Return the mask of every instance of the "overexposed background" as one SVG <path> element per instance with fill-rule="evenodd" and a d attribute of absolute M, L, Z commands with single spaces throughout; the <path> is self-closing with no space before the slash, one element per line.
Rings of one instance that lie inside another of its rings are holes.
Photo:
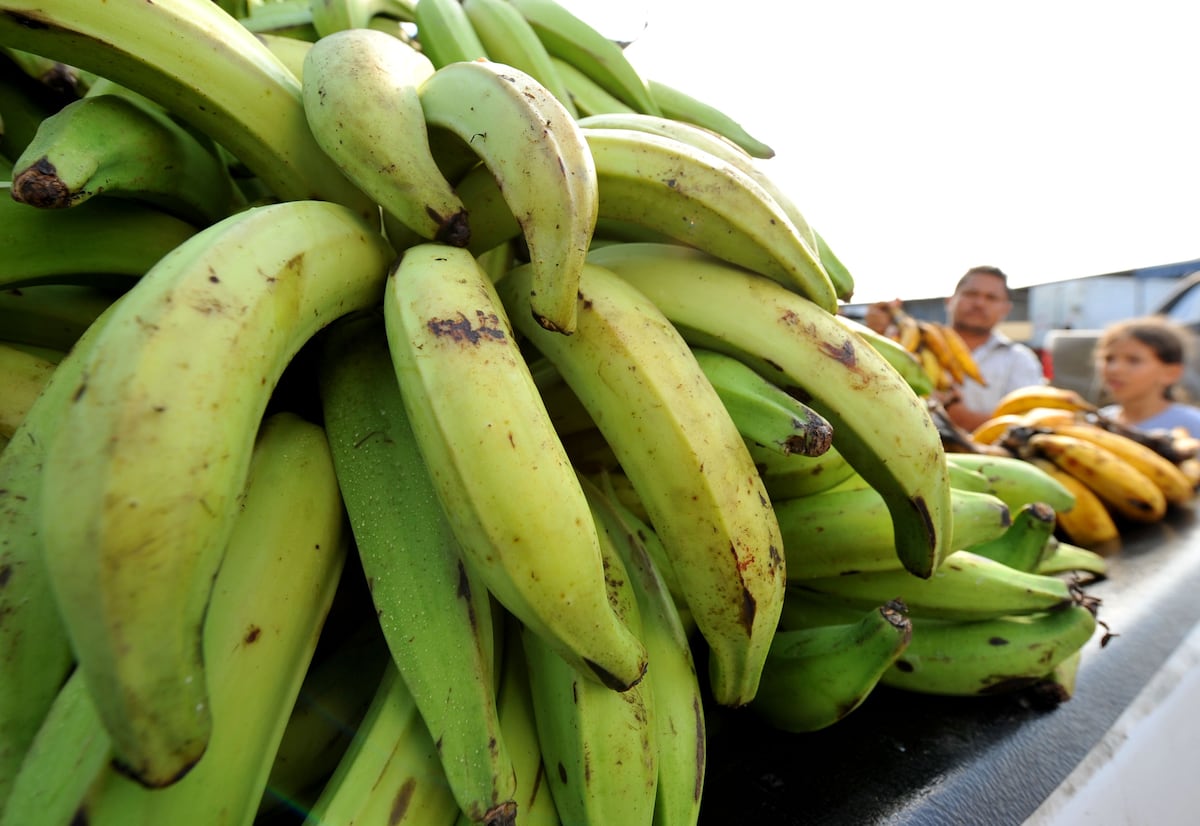
<path fill-rule="evenodd" d="M 779 181 L 856 276 L 855 301 L 945 296 L 968 266 L 987 263 L 1003 267 L 1020 286 L 1200 258 L 1200 50 L 1195 39 L 1198 12 L 1177 0 L 1148 0 L 1135 4 L 1105 0 L 1013 0 L 1002 4 L 963 0 L 838 0 L 783 2 L 776 0 L 562 0 L 616 40 L 633 40 L 626 53 L 643 74 L 682 89 L 726 110 L 777 152 L 763 167 Z"/>

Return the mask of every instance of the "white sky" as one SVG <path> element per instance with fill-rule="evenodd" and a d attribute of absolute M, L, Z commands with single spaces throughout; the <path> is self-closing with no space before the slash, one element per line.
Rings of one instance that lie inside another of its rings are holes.
<path fill-rule="evenodd" d="M 1013 287 L 1200 258 L 1200 8 L 1185 0 L 1012 0 L 1002 3 L 967 0 L 823 0 L 562 0 L 614 38 L 638 37 L 626 52 L 642 73 L 683 89 L 728 111 L 777 152 L 763 167 L 779 181 L 856 276 L 855 301 L 944 296 L 967 267 L 988 262 L 1008 271 Z M 602 13 L 635 22 L 608 25 Z"/>

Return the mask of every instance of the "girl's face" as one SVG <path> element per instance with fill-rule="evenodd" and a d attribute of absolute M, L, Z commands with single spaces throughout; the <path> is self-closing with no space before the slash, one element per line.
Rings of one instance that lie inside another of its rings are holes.
<path fill-rule="evenodd" d="M 1127 336 L 1111 342 L 1099 357 L 1099 369 L 1105 387 L 1114 402 L 1125 405 L 1133 401 L 1164 398 L 1167 388 L 1178 381 L 1182 374 L 1182 365 L 1171 365 L 1163 363 L 1152 348 L 1135 338 Z"/>

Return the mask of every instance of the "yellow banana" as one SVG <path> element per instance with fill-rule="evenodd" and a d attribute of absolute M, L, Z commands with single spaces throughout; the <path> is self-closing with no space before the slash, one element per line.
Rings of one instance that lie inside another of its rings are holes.
<path fill-rule="evenodd" d="M 1009 428 L 1025 424 L 1023 417 L 1018 414 L 1003 414 L 998 416 L 993 416 L 976 427 L 970 434 L 973 441 L 983 444 L 991 445 L 996 444 Z"/>
<path fill-rule="evenodd" d="M 1177 465 L 1150 448 L 1120 434 L 1089 423 L 1071 423 L 1051 426 L 1054 432 L 1088 440 L 1107 448 L 1147 476 L 1161 488 L 1168 503 L 1175 505 L 1186 505 L 1194 499 L 1195 493 L 1192 483 Z"/>
<path fill-rule="evenodd" d="M 943 372 L 951 377 L 953 384 L 961 384 L 965 377 L 965 372 L 955 355 L 946 339 L 943 326 L 931 321 L 918 319 L 917 323 L 921 338 L 922 345 L 932 352 Z"/>
<path fill-rule="evenodd" d="M 987 382 L 982 374 L 970 348 L 962 337 L 951 325 L 940 325 L 940 330 L 953 359 L 957 363 L 964 374 L 981 385 L 986 386 Z"/>
<path fill-rule="evenodd" d="M 1075 503 L 1071 508 L 1056 511 L 1056 529 L 1071 542 L 1089 549 L 1111 553 L 1119 548 L 1121 540 L 1120 531 L 1106 505 L 1089 486 L 1048 459 L 1032 456 L 1028 461 L 1056 480 L 1074 495 Z"/>
<path fill-rule="evenodd" d="M 1075 391 L 1050 385 L 1031 385 L 1013 390 L 1000 399 L 990 415 L 995 416 L 1010 413 L 1023 414 L 1036 408 L 1056 408 L 1075 411 L 1094 412 L 1097 408 Z"/>
<path fill-rule="evenodd" d="M 1035 454 L 1044 456 L 1088 485 L 1115 513 L 1132 520 L 1143 522 L 1159 521 L 1165 514 L 1167 505 L 1166 497 L 1156 483 L 1138 469 L 1109 449 L 1098 444 L 1078 437 L 1051 433 L 1036 433 L 1027 440 L 1028 448 Z"/>

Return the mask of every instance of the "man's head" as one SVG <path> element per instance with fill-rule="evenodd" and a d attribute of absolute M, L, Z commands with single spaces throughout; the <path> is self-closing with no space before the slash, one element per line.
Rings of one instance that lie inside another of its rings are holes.
<path fill-rule="evenodd" d="M 977 266 L 970 269 L 961 277 L 952 296 L 946 300 L 947 317 L 952 327 L 966 338 L 982 338 L 987 336 L 997 324 L 1005 319 L 1012 306 L 1007 284 L 1007 277 L 1003 271 L 994 266 Z"/>

